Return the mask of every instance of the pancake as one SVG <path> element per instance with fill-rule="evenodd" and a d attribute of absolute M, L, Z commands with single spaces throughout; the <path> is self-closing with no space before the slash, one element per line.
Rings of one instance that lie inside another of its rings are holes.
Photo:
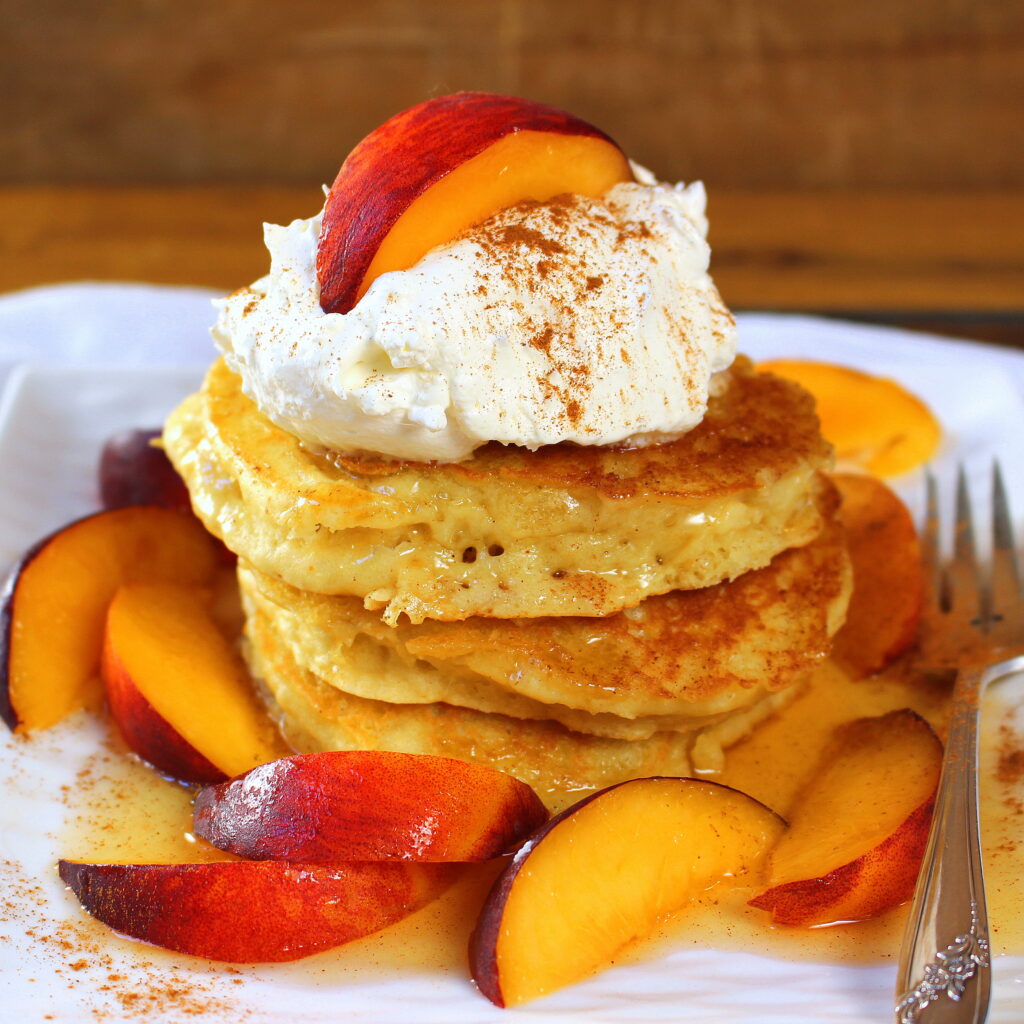
<path fill-rule="evenodd" d="M 195 510 L 209 530 L 260 571 L 309 592 L 354 596 L 393 625 L 403 613 L 412 621 L 549 616 L 605 616 L 637 605 L 650 595 L 708 587 L 765 565 L 781 551 L 806 544 L 819 533 L 826 512 L 821 470 L 831 463 L 831 448 L 821 439 L 812 398 L 794 384 L 754 370 L 743 358 L 718 377 L 703 423 L 673 443 L 627 450 L 555 444 L 535 452 L 491 443 L 457 464 L 412 463 L 311 451 L 261 416 L 223 361 L 213 365 L 200 392 L 186 400 L 170 417 L 163 437 L 166 450 L 187 484 Z"/>
<path fill-rule="evenodd" d="M 695 733 L 659 732 L 645 740 L 627 741 L 576 733 L 554 722 L 516 719 L 443 704 L 400 705 L 350 696 L 298 666 L 259 613 L 254 611 L 247 623 L 248 642 L 243 649 L 252 672 L 261 684 L 287 739 L 300 752 L 346 749 L 375 749 L 446 756 L 497 767 L 530 784 L 547 803 L 557 806 L 576 798 L 579 792 L 653 774 L 688 775 L 702 767 L 690 759 L 690 748 L 697 747 L 709 763 L 722 759 L 722 742 L 736 742 L 759 722 L 796 697 L 797 686 L 770 696 L 719 724 Z"/>
<path fill-rule="evenodd" d="M 441 703 L 519 719 L 551 720 L 577 732 L 617 739 L 640 740 L 664 730 L 683 731 L 697 727 L 686 715 L 647 716 L 629 719 L 606 713 L 595 714 L 557 704 L 545 704 L 494 684 L 478 674 L 450 664 L 442 671 L 389 645 L 372 640 L 367 634 L 351 631 L 348 640 L 334 651 L 302 642 L 317 632 L 268 599 L 250 580 L 242 603 L 248 615 L 260 613 L 265 630 L 274 632 L 275 642 L 288 651 L 297 664 L 345 693 L 392 704 L 417 705 Z M 709 716 L 707 723 L 715 721 L 721 716 Z M 327 640 L 328 634 L 321 633 L 318 639 Z"/>
<path fill-rule="evenodd" d="M 551 718 L 577 731 L 624 739 L 646 738 L 659 731 L 699 728 L 795 684 L 830 648 L 831 638 L 844 620 L 851 587 L 851 573 L 841 529 L 833 523 L 811 544 L 779 554 L 767 567 L 713 587 L 650 597 L 635 608 L 605 618 L 557 617 L 506 620 L 474 618 L 459 622 L 400 623 L 392 628 L 357 599 L 306 593 L 242 565 L 238 573 L 242 591 L 298 665 L 347 694 L 405 704 L 445 703 L 523 718 Z"/>

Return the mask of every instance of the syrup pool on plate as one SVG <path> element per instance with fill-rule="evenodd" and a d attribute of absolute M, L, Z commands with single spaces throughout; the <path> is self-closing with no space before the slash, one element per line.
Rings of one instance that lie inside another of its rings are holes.
<path fill-rule="evenodd" d="M 947 710 L 947 687 L 897 670 L 875 679 L 853 681 L 831 662 L 825 662 L 804 694 L 728 752 L 725 769 L 714 777 L 787 814 L 809 764 L 813 764 L 836 724 L 909 706 L 942 731 Z M 60 854 L 73 859 L 166 862 L 230 858 L 191 834 L 191 790 L 161 778 L 129 754 L 113 731 L 79 773 L 84 783 L 65 793 L 67 824 L 58 846 Z M 666 923 L 659 933 L 625 952 L 617 962 L 651 958 L 666 950 L 697 946 L 751 952 L 782 959 L 864 964 L 891 961 L 897 954 L 905 912 L 902 908 L 869 922 L 813 929 L 771 926 L 767 915 L 745 905 L 755 891 L 739 889 L 718 898 L 714 893 Z M 344 984 L 346 978 L 397 977 L 409 972 L 466 976 L 466 945 L 484 897 L 502 863 L 466 866 L 464 877 L 443 898 L 387 930 L 304 961 L 274 967 L 274 975 L 318 985 Z M 1020 840 L 1024 811 L 1024 714 L 1018 708 L 1024 684 L 1024 676 L 994 689 L 986 700 L 982 774 L 983 830 L 994 950 L 999 953 L 1024 953 L 1023 904 L 1018 881 L 1024 874 L 1024 844 Z M 139 943 L 140 954 L 152 959 L 181 959 Z"/>

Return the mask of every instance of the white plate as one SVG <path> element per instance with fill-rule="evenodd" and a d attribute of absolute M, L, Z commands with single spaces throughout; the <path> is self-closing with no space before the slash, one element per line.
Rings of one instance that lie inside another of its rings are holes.
<path fill-rule="evenodd" d="M 97 728 L 82 718 L 28 740 L 0 740 L 0 854 L 4 890 L 0 899 L 0 1019 L 27 1023 L 54 1020 L 67 1024 L 112 1020 L 191 1021 L 201 1011 L 215 1019 L 286 1024 L 364 1020 L 385 1024 L 596 1022 L 631 1024 L 665 1021 L 875 1024 L 890 1019 L 894 968 L 812 965 L 730 953 L 686 950 L 633 966 L 620 967 L 520 1011 L 498 1011 L 478 996 L 462 972 L 397 974 L 392 979 L 345 977 L 331 968 L 328 980 L 316 981 L 316 970 L 266 967 L 230 969 L 183 957 L 149 955 L 148 948 L 75 927 L 82 914 L 53 871 L 66 812 L 59 787 L 70 786 L 97 741 Z M 155 425 L 198 380 L 200 370 L 121 370 L 37 368 L 15 372 L 0 407 L 0 560 L 10 562 L 37 537 L 96 506 L 94 468 L 101 442 L 116 428 Z M 964 456 L 980 484 L 994 453 L 1007 465 L 1017 509 L 1024 513 L 1024 356 L 1013 352 L 810 318 L 741 317 L 742 348 L 756 357 L 794 354 L 847 363 L 900 379 L 941 412 L 947 432 L 942 465 Z M 1002 957 L 996 962 L 993 1022 L 1024 1021 L 1024 958 Z M 345 956 L 343 950 L 320 955 L 319 962 L 332 965 Z M 902 486 L 907 500 L 916 501 L 916 479 Z M 81 935 L 101 935 L 80 949 Z"/>

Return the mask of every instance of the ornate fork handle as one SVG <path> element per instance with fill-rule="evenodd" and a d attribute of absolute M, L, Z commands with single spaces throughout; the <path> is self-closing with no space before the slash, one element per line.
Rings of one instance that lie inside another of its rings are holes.
<path fill-rule="evenodd" d="M 930 831 L 903 942 L 898 975 L 896 1017 L 899 1024 L 980 1024 L 986 1019 L 990 995 L 990 951 L 981 852 L 978 807 L 978 739 L 981 695 L 989 683 L 1024 668 L 1024 656 L 986 667 L 960 669 L 954 689 L 952 718 Z"/>

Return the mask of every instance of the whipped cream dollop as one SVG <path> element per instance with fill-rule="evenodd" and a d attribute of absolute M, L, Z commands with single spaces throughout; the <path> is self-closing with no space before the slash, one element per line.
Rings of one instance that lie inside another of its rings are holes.
<path fill-rule="evenodd" d="M 735 325 L 708 274 L 704 186 L 660 185 L 643 168 L 635 168 L 639 181 L 615 185 L 601 198 L 562 195 L 545 203 L 525 202 L 500 212 L 424 256 L 414 267 L 378 276 L 350 313 L 326 313 L 321 310 L 315 262 L 321 217 L 264 227 L 272 265 L 267 276 L 221 301 L 213 337 L 263 415 L 310 445 L 418 461 L 459 461 L 490 440 L 533 448 L 565 441 L 586 445 L 640 446 L 674 439 L 701 422 L 714 374 L 730 365 L 735 353 Z"/>

